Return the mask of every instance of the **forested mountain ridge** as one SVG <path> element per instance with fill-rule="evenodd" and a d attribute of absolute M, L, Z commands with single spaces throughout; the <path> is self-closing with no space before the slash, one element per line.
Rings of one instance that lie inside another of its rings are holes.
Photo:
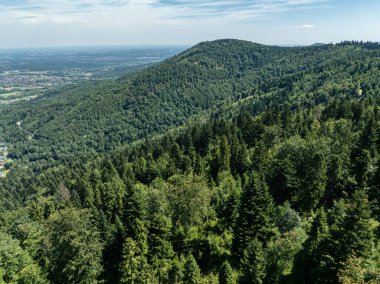
<path fill-rule="evenodd" d="M 165 62 L 120 81 L 128 91 L 144 94 L 118 100 L 127 116 L 140 108 L 150 117 L 142 124 L 136 119 L 136 128 L 155 124 L 150 120 L 170 116 L 166 104 L 180 117 L 186 111 L 193 114 L 206 110 L 212 111 L 211 115 L 135 144 L 125 144 L 120 148 L 85 164 L 75 161 L 61 163 L 57 156 L 57 166 L 47 169 L 16 169 L 1 184 L 2 211 L 0 215 L 0 275 L 5 283 L 144 283 L 378 283 L 380 276 L 379 222 L 380 218 L 379 190 L 380 102 L 379 96 L 380 54 L 379 45 L 374 43 L 344 43 L 337 45 L 291 48 L 271 47 L 233 40 L 223 40 L 198 45 Z M 67 147 L 67 141 L 55 140 L 56 147 Z M 26 115 L 23 120 L 28 130 L 33 129 Z M 159 125 L 148 134 L 165 130 Z M 209 95 L 214 104 L 201 100 Z M 38 135 L 31 143 L 40 142 Z M 38 113 L 37 106 L 30 115 Z M 157 113 L 148 112 L 157 108 Z"/>
<path fill-rule="evenodd" d="M 366 58 L 378 57 L 378 49 L 371 50 L 377 44 L 353 44 L 327 45 L 319 47 L 308 47 L 290 48 L 267 46 L 236 40 L 221 40 L 202 43 L 162 63 L 117 81 L 110 81 L 93 85 L 89 83 L 78 87 L 63 89 L 29 103 L 2 109 L 3 118 L 2 124 L 6 137 L 10 142 L 19 141 L 22 135 L 27 141 L 28 134 L 15 127 L 16 121 L 22 121 L 23 128 L 33 134 L 32 139 L 23 143 L 16 143 L 13 153 L 13 157 L 33 160 L 62 160 L 85 152 L 84 157 L 92 153 L 108 151 L 121 145 L 168 129 L 174 126 L 184 124 L 190 117 L 211 112 L 245 97 L 271 94 L 271 88 L 285 92 L 290 85 L 312 77 L 323 82 L 329 80 L 327 71 L 337 67 L 344 78 L 337 78 L 349 83 L 351 74 L 346 71 L 357 60 L 362 66 Z M 307 97 L 306 100 L 314 100 L 314 97 Z"/>

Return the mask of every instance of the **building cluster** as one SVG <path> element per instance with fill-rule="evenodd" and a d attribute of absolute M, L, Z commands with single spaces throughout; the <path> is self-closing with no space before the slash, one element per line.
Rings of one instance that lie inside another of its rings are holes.
<path fill-rule="evenodd" d="M 0 85 L 4 89 L 20 88 L 37 89 L 46 89 L 57 86 L 79 82 L 80 81 L 87 80 L 91 77 L 88 74 L 84 73 L 83 74 L 75 72 L 72 74 L 58 74 L 47 72 L 8 72 L 6 73 L 0 74 Z"/>
<path fill-rule="evenodd" d="M 4 177 L 6 173 L 5 172 L 5 164 L 7 163 L 8 157 L 8 147 L 4 144 L 6 143 L 0 143 L 0 177 Z"/>

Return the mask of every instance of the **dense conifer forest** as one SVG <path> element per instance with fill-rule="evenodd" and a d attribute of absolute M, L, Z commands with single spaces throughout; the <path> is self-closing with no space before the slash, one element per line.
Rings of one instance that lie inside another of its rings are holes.
<path fill-rule="evenodd" d="M 12 145 L 10 173 L 0 181 L 0 283 L 311 283 L 380 283 L 380 45 L 376 43 L 346 42 L 308 47 L 275 47 L 234 40 L 220 40 L 200 44 L 162 63 L 117 80 L 60 89 L 28 103 L 2 107 L 1 127 L 3 139 Z M 23 132 L 15 125 L 22 120 Z"/>

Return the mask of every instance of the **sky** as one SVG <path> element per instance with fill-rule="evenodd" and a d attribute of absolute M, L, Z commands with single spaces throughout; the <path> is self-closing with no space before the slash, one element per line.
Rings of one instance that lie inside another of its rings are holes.
<path fill-rule="evenodd" d="M 298 45 L 335 42 L 347 40 L 380 41 L 380 0 L 0 0 L 0 48 L 15 48 L 61 46 L 126 45 L 192 45 L 199 42 L 224 38 L 242 39 L 264 44 L 287 45 Z"/>

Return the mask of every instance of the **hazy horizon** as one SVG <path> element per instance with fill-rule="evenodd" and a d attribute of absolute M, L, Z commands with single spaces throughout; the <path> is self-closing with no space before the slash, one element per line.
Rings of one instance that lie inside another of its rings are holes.
<path fill-rule="evenodd" d="M 68 45 L 46 46 L 38 46 L 6 47 L 0 47 L 0 51 L 23 51 L 51 49 L 60 50 L 71 50 L 69 49 L 77 50 L 82 49 L 86 50 L 95 49 L 134 49 L 157 48 L 178 48 L 182 47 L 184 50 L 192 47 L 202 42 L 207 42 L 205 41 L 201 41 L 193 44 L 142 44 L 108 45 Z M 338 44 L 347 41 L 360 41 L 362 40 L 344 40 L 337 42 L 316 42 L 309 44 L 265 44 L 258 42 L 247 40 L 235 38 L 217 38 L 219 39 L 207 40 L 207 41 L 228 40 L 237 40 L 248 41 L 253 43 L 271 46 L 286 47 L 294 47 L 311 46 L 315 44 Z M 362 41 L 364 42 L 369 42 L 380 43 L 380 41 Z"/>
<path fill-rule="evenodd" d="M 72 49 L 74 50 L 85 49 L 83 50 L 92 49 L 130 49 L 163 48 L 178 48 L 182 47 L 185 48 L 189 48 L 193 45 L 173 44 L 150 44 L 140 45 L 136 44 L 136 45 L 131 44 L 129 45 L 70 45 L 48 46 L 33 46 L 27 47 L 29 46 L 17 47 L 0 47 L 0 51 L 15 51 L 38 50 L 50 49 L 57 50 L 68 50 Z"/>

